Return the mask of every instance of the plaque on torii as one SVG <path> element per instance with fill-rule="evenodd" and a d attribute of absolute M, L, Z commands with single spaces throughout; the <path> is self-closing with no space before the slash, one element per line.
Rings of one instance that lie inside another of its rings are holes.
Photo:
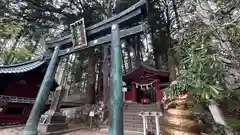
<path fill-rule="evenodd" d="M 86 31 L 84 22 L 84 18 L 81 19 L 71 24 L 70 26 L 72 38 L 73 48 L 75 49 L 82 48 L 87 46 L 87 42 Z"/>

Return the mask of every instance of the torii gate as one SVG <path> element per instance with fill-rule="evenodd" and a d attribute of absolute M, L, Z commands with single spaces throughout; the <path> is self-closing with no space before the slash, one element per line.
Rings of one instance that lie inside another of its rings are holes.
<path fill-rule="evenodd" d="M 87 45 L 69 50 L 60 50 L 61 46 L 68 44 L 71 44 L 71 35 L 52 41 L 47 41 L 46 43 L 55 47 L 53 54 L 48 55 L 43 58 L 47 59 L 51 59 L 42 83 L 38 94 L 28 120 L 24 129 L 19 135 L 37 135 L 37 129 L 39 121 L 41 116 L 41 112 L 48 97 L 51 85 L 54 79 L 54 78 L 60 57 L 67 55 L 69 55 L 82 50 L 93 47 L 107 45 L 107 43 L 111 43 L 112 53 L 112 86 L 115 86 L 113 91 L 110 96 L 110 109 L 112 113 L 111 118 L 109 131 L 109 135 L 123 135 L 124 130 L 123 127 L 123 108 L 122 85 L 121 56 L 121 52 L 120 39 L 124 39 L 124 38 L 144 32 L 146 27 L 145 24 L 139 24 L 129 28 L 123 29 L 126 23 L 131 25 L 142 21 L 146 15 L 147 11 L 147 0 L 141 0 L 129 8 L 110 18 L 86 28 L 86 35 L 91 41 L 87 42 Z M 106 35 L 102 35 L 103 32 Z M 93 38 L 96 36 L 98 38 Z"/>

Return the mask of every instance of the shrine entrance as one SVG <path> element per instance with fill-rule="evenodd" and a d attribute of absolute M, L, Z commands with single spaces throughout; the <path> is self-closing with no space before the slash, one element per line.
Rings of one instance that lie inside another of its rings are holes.
<path fill-rule="evenodd" d="M 164 84 L 168 83 L 169 79 L 168 76 L 168 72 L 163 72 L 148 66 L 145 64 L 141 63 L 139 67 L 135 68 L 135 69 L 124 76 L 123 77 L 124 82 L 127 84 L 127 91 L 125 91 L 124 96 L 125 102 L 134 102 L 146 104 L 157 102 L 161 100 L 163 96 L 163 92 L 162 89 L 164 86 Z"/>
<path fill-rule="evenodd" d="M 155 88 L 146 86 L 147 87 L 140 87 L 136 88 L 136 102 L 139 103 L 147 104 L 156 102 L 156 93 Z"/>

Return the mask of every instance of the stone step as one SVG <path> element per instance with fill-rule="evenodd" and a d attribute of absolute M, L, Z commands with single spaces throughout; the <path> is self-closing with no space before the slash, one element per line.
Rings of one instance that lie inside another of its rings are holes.
<path fill-rule="evenodd" d="M 128 116 L 139 116 L 140 118 L 139 113 L 140 112 L 130 112 L 126 111 L 123 113 L 125 117 L 125 115 Z"/>
<path fill-rule="evenodd" d="M 158 107 L 146 106 L 125 106 L 125 109 L 131 109 L 135 108 L 133 109 L 137 108 L 146 109 L 152 108 L 156 108 Z"/>
<path fill-rule="evenodd" d="M 141 106 L 128 106 L 123 108 L 126 108 L 124 109 L 137 108 L 157 108 L 159 107 L 146 106 L 145 107 Z"/>
<path fill-rule="evenodd" d="M 143 122 L 143 120 L 141 119 L 124 119 L 125 124 L 126 123 L 130 123 L 135 124 L 133 123 L 142 124 Z M 155 124 L 155 119 L 149 120 L 148 118 L 148 122 L 147 120 L 148 124 Z M 163 124 L 163 120 L 160 119 L 159 122 L 159 124 Z"/>
<path fill-rule="evenodd" d="M 158 107 L 158 105 L 156 104 L 145 105 L 139 104 L 132 104 L 134 105 L 130 104 L 125 104 L 124 107 Z"/>
<path fill-rule="evenodd" d="M 141 119 L 124 119 L 124 123 L 129 123 L 136 124 L 134 123 L 138 124 L 142 124 L 143 122 L 143 120 Z M 149 125 L 150 124 L 155 124 L 155 120 L 153 119 L 152 121 L 150 120 L 147 121 Z M 163 122 L 159 122 L 160 124 Z"/>
<path fill-rule="evenodd" d="M 143 129 L 142 128 L 128 127 L 124 126 L 124 130 L 128 131 L 132 131 L 143 132 Z"/>
<path fill-rule="evenodd" d="M 160 109 L 156 108 L 143 108 L 139 107 L 133 108 L 128 107 L 130 108 L 125 108 L 125 111 L 130 111 L 128 110 L 135 111 L 143 111 L 141 110 L 148 111 L 162 111 Z"/>
<path fill-rule="evenodd" d="M 160 110 L 154 109 L 137 109 L 133 110 L 135 109 L 131 109 L 129 110 L 125 110 L 124 113 L 134 113 L 138 115 L 140 112 L 162 112 Z"/>
<path fill-rule="evenodd" d="M 126 114 L 125 116 L 124 114 L 124 119 L 131 120 L 136 120 L 134 119 L 141 120 L 142 120 L 142 117 L 138 115 L 134 115 Z M 147 117 L 148 121 L 149 120 L 155 121 L 155 117 L 151 116 L 153 117 Z M 160 117 L 159 119 L 161 120 L 163 118 Z"/>
<path fill-rule="evenodd" d="M 138 131 L 124 129 L 124 134 L 127 135 L 143 135 L 143 132 L 136 132 Z M 103 133 L 108 134 L 108 128 L 102 128 L 104 129 L 100 129 L 100 133 Z"/>
<path fill-rule="evenodd" d="M 162 112 L 158 110 L 126 110 L 125 112 L 124 110 L 124 115 L 127 114 L 131 113 L 134 114 L 138 115 L 142 112 Z"/>
<path fill-rule="evenodd" d="M 130 104 L 125 104 L 124 113 L 124 130 L 133 131 L 143 132 L 143 120 L 141 116 L 139 116 L 139 114 L 141 111 L 150 112 L 160 112 L 162 111 L 158 108 L 157 104 L 146 104 L 148 105 L 132 103 Z M 149 117 L 148 118 L 148 122 L 147 120 L 148 125 L 148 129 L 153 130 L 155 130 L 156 126 L 155 122 L 155 118 L 153 115 L 151 118 L 151 121 Z M 162 123 L 160 117 L 160 124 Z"/>
<path fill-rule="evenodd" d="M 124 126 L 124 130 L 130 131 L 134 131 L 143 132 L 143 126 L 129 127 L 131 126 Z M 156 131 L 156 127 L 152 126 L 148 126 L 148 129 L 146 130 L 150 131 L 154 131 L 155 132 Z M 162 129 L 160 126 L 160 131 Z"/>
<path fill-rule="evenodd" d="M 143 128 L 143 124 L 141 123 L 133 123 L 135 124 L 131 123 L 124 123 L 124 127 L 128 127 L 137 128 Z M 151 123 L 147 123 L 149 124 L 147 125 L 149 129 L 155 129 L 156 127 L 156 125 Z"/>
<path fill-rule="evenodd" d="M 125 114 L 123 118 L 126 119 L 134 120 L 135 119 L 142 119 L 142 117 L 138 115 Z"/>

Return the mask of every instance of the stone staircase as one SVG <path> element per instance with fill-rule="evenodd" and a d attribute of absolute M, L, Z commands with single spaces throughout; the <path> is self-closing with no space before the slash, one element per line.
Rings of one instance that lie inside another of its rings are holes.
<path fill-rule="evenodd" d="M 148 112 L 161 112 L 161 110 L 156 103 L 150 104 L 145 104 L 131 103 L 127 103 L 125 104 L 124 113 L 124 130 L 127 131 L 143 132 L 143 121 L 141 116 L 139 116 L 139 112 L 143 111 Z M 148 118 L 148 130 L 153 131 L 157 130 L 156 129 L 155 124 L 155 117 L 150 117 L 152 118 Z M 161 126 L 163 122 L 162 121 L 160 117 L 160 124 Z"/>

